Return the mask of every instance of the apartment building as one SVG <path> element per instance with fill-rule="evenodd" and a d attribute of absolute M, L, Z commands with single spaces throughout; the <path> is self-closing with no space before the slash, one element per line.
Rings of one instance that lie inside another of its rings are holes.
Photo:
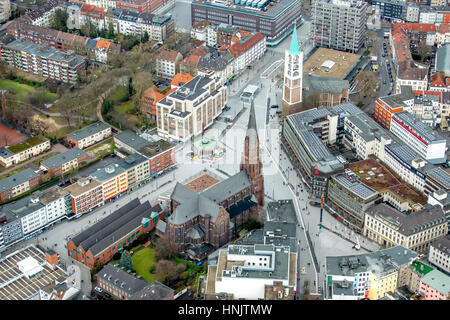
<path fill-rule="evenodd" d="M 84 57 L 77 55 L 71 50 L 62 52 L 53 47 L 49 47 L 45 45 L 38 45 L 23 38 L 21 38 L 2 47 L 2 59 L 6 61 L 9 65 L 26 72 L 30 72 L 48 78 L 53 79 L 67 83 L 74 84 L 78 81 L 80 75 L 84 74 L 86 69 L 86 60 Z"/>
<path fill-rule="evenodd" d="M 198 74 L 199 74 L 212 78 L 218 77 L 225 81 L 231 78 L 235 73 L 235 69 L 234 57 L 228 50 L 224 51 L 215 48 L 207 47 L 208 53 L 199 59 L 197 65 Z"/>
<path fill-rule="evenodd" d="M 443 189 L 439 189 L 439 190 L 433 192 L 428 195 L 428 203 L 432 205 L 439 205 L 442 209 L 446 217 L 450 224 L 450 202 L 449 191 L 447 191 Z"/>
<path fill-rule="evenodd" d="M 115 144 L 118 148 L 115 152 L 121 157 L 136 153 L 141 155 L 148 159 L 149 169 L 149 176 L 145 175 L 142 177 L 142 181 L 148 178 L 153 178 L 161 174 L 175 165 L 175 146 L 161 139 L 157 141 L 149 141 L 129 131 L 124 131 L 114 137 Z"/>
<path fill-rule="evenodd" d="M 152 206 L 148 201 L 141 203 L 139 199 L 135 199 L 126 204 L 109 215 L 70 239 L 67 244 L 67 252 L 70 257 L 84 264 L 92 270 L 95 262 L 99 262 L 105 264 L 111 260 L 115 253 L 121 252 L 141 235 L 148 232 L 153 229 L 158 221 L 164 216 L 164 212 L 159 205 Z"/>
<path fill-rule="evenodd" d="M 374 112 L 373 116 L 375 120 L 388 130 L 390 129 L 392 115 L 397 112 L 405 110 L 405 111 L 412 112 L 414 103 L 414 97 L 411 86 L 402 86 L 400 93 L 378 98 L 374 103 Z"/>
<path fill-rule="evenodd" d="M 19 163 L 30 159 L 44 152 L 48 151 L 51 147 L 50 140 L 41 136 L 35 136 L 28 139 L 20 143 L 11 146 L 1 147 L 0 150 L 0 164 L 5 167 L 9 167 Z"/>
<path fill-rule="evenodd" d="M 383 203 L 381 203 L 368 209 L 365 216 L 364 225 L 364 235 L 370 239 L 386 247 L 401 245 L 412 250 L 422 253 L 426 253 L 429 247 L 431 242 L 447 234 L 448 230 L 448 222 L 443 212 L 441 207 L 437 206 L 426 205 L 423 210 L 407 215 Z"/>
<path fill-rule="evenodd" d="M 108 263 L 98 272 L 97 276 L 98 286 L 117 299 L 122 300 L 143 300 L 147 299 L 152 300 L 173 300 L 173 290 L 157 281 L 150 283 L 145 280 L 140 276 L 136 276 L 114 264 Z"/>
<path fill-rule="evenodd" d="M 191 29 L 190 34 L 191 34 L 191 38 L 197 40 L 205 42 L 206 45 L 211 46 L 211 47 L 216 45 L 217 43 L 217 33 L 218 25 L 206 20 L 201 20 L 194 24 Z"/>
<path fill-rule="evenodd" d="M 41 162 L 40 167 L 49 172 L 52 178 L 63 175 L 68 172 L 77 168 L 83 163 L 87 163 L 88 159 L 88 154 L 79 148 L 75 147 L 64 152 L 56 155 Z"/>
<path fill-rule="evenodd" d="M 97 7 L 108 9 L 111 8 L 116 8 L 117 2 L 117 0 L 83 0 L 86 4 L 93 5 Z"/>
<path fill-rule="evenodd" d="M 348 51 L 354 53 L 358 52 L 363 45 L 366 37 L 367 10 L 368 5 L 365 1 L 341 0 L 313 0 L 311 12 L 312 18 L 312 31 L 313 42 L 315 46 L 324 47 L 344 51 Z"/>
<path fill-rule="evenodd" d="M 243 37 L 239 38 L 238 36 L 235 42 L 232 38 L 232 44 L 229 48 L 229 52 L 234 56 L 234 72 L 239 72 L 243 70 L 248 66 L 252 64 L 253 62 L 262 58 L 266 50 L 266 37 L 261 33 L 252 33 Z"/>
<path fill-rule="evenodd" d="M 448 275 L 441 272 L 437 270 L 433 270 L 426 274 L 421 280 L 419 287 L 419 293 L 421 296 L 422 300 L 448 300 L 450 297 L 450 288 L 449 290 L 450 282 L 450 278 Z"/>
<path fill-rule="evenodd" d="M 126 171 L 128 188 L 132 191 L 134 187 L 140 186 L 143 182 L 148 180 L 150 177 L 150 163 L 146 157 L 138 153 L 134 153 L 122 159 L 118 159 L 116 163 Z"/>
<path fill-rule="evenodd" d="M 97 7 L 95 5 L 91 5 L 84 3 L 80 9 L 80 13 L 79 22 L 81 27 L 87 25 L 88 23 L 94 26 L 99 30 L 104 30 L 109 28 L 105 23 L 106 9 Z"/>
<path fill-rule="evenodd" d="M 99 121 L 94 123 L 73 132 L 67 135 L 66 138 L 67 143 L 71 146 L 76 147 L 83 149 L 90 146 L 111 136 L 112 134 L 112 130 L 110 126 L 105 123 Z"/>
<path fill-rule="evenodd" d="M 173 92 L 157 103 L 157 118 L 158 134 L 163 137 L 167 137 L 176 141 L 185 141 L 193 136 L 197 136 L 204 130 L 213 124 L 215 119 L 219 116 L 227 102 L 227 88 L 224 84 L 222 79 L 213 79 L 199 75 L 192 80 L 183 85 L 177 90 Z"/>
<path fill-rule="evenodd" d="M 90 176 L 102 184 L 102 188 L 103 200 L 104 201 L 114 198 L 118 195 L 124 192 L 128 189 L 128 182 L 127 178 L 128 176 L 127 171 L 123 168 L 117 163 L 114 163 L 103 168 L 99 168 L 93 173 Z"/>
<path fill-rule="evenodd" d="M 434 7 L 424 6 L 420 9 L 419 22 L 422 23 L 449 23 L 450 21 L 450 9 L 448 5 L 446 6 L 436 6 Z"/>
<path fill-rule="evenodd" d="M 0 241 L 0 251 L 16 242 L 29 236 L 37 232 L 62 219 L 71 213 L 70 200 L 69 202 L 68 192 L 62 189 L 58 186 L 42 191 L 37 191 L 30 195 L 21 199 L 4 205 L 0 210 L 1 223 L 0 232 L 0 236 L 2 236 L 2 241 Z"/>
<path fill-rule="evenodd" d="M 110 22 L 113 26 L 114 32 L 126 35 L 138 35 L 143 36 L 146 32 L 148 35 L 150 40 L 154 40 L 162 43 L 168 37 L 175 31 L 174 21 L 170 14 L 163 14 L 140 13 L 133 11 L 127 11 L 116 9 L 111 9 L 113 18 L 111 20 L 108 16 L 104 19 L 107 27 Z"/>
<path fill-rule="evenodd" d="M 39 26 L 46 27 L 50 27 L 50 21 L 51 17 L 58 8 L 61 9 L 59 1 L 55 0 L 49 0 L 42 5 L 37 7 L 33 10 L 27 13 L 24 18 L 29 21 L 34 25 Z"/>
<path fill-rule="evenodd" d="M 378 197 L 378 192 L 362 183 L 357 176 L 347 169 L 345 173 L 339 173 L 331 176 L 328 182 L 328 187 L 327 200 L 335 210 L 339 217 L 344 220 L 356 230 L 362 231 L 364 224 L 364 215 L 366 211 L 370 206 L 374 205 L 375 201 Z"/>
<path fill-rule="evenodd" d="M 401 111 L 394 114 L 391 121 L 390 130 L 393 134 L 419 154 L 424 159 L 435 164 L 442 163 L 446 161 L 447 144 L 445 139 L 441 135 L 408 112 L 404 111 Z"/>
<path fill-rule="evenodd" d="M 257 32 L 261 33 L 266 37 L 268 46 L 276 46 L 291 33 L 293 24 L 302 22 L 301 13 L 301 0 L 282 0 L 277 2 L 263 1 L 248 3 L 244 1 L 225 3 L 221 1 L 217 1 L 193 0 L 191 4 L 191 22 L 193 26 L 200 21 L 207 20 L 215 24 L 226 24 L 237 27 L 250 32 Z"/>
<path fill-rule="evenodd" d="M 35 173 L 32 169 L 28 168 L 22 171 L 21 171 L 1 180 L 0 181 L 0 201 L 2 202 L 8 200 L 17 196 L 27 191 L 36 187 L 40 184 L 40 174 Z"/>
<path fill-rule="evenodd" d="M 162 49 L 159 53 L 156 58 L 156 70 L 157 76 L 162 77 L 168 79 L 172 79 L 175 75 L 175 74 L 179 72 L 179 62 L 183 59 L 182 55 L 178 51 L 172 50 Z"/>
<path fill-rule="evenodd" d="M 7 27 L 7 33 L 18 39 L 24 36 L 27 40 L 39 45 L 44 44 L 62 51 L 75 50 L 78 48 L 84 48 L 88 38 L 86 37 L 60 31 L 54 30 L 50 28 L 35 26 L 29 23 L 27 23 L 19 19 L 14 19 Z"/>
<path fill-rule="evenodd" d="M 419 254 L 403 246 L 396 246 L 394 247 L 385 249 L 365 254 L 346 256 L 338 256 L 326 257 L 326 287 L 324 290 L 324 298 L 327 300 L 360 300 L 366 298 L 370 300 L 377 300 L 385 296 L 390 292 L 394 292 L 398 286 L 398 280 L 406 269 L 418 258 Z"/>
<path fill-rule="evenodd" d="M 445 235 L 447 236 L 442 237 L 431 243 L 428 254 L 427 259 L 436 267 L 441 271 L 450 276 L 450 235 Z"/>
<path fill-rule="evenodd" d="M 64 189 L 69 193 L 71 202 L 72 212 L 77 216 L 87 212 L 91 211 L 95 208 L 104 204 L 103 192 L 102 183 L 91 177 L 85 177 L 87 178 L 82 178 L 77 181 Z"/>
<path fill-rule="evenodd" d="M 398 282 L 398 287 L 406 286 L 410 291 L 417 294 L 419 291 L 421 279 L 428 273 L 435 269 L 422 261 L 415 260 L 411 265 L 410 263 L 409 268 L 405 268 L 401 275 L 399 275 Z"/>

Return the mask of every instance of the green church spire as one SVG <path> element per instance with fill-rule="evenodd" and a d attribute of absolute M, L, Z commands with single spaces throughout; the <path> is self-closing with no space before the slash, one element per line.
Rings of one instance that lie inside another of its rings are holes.
<path fill-rule="evenodd" d="M 298 45 L 297 33 L 296 28 L 296 24 L 294 24 L 294 28 L 289 51 L 289 54 L 293 55 L 297 55 L 301 53 L 301 52 Z"/>

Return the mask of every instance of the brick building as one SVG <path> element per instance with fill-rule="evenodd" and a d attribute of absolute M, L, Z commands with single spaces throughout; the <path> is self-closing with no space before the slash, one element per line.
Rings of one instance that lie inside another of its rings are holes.
<path fill-rule="evenodd" d="M 136 198 L 87 229 L 77 235 L 68 241 L 67 245 L 68 255 L 72 258 L 84 264 L 89 268 L 92 268 L 95 262 L 99 262 L 105 264 L 110 261 L 114 254 L 122 251 L 142 234 L 146 233 L 153 229 L 160 218 L 164 217 L 164 213 L 159 205 L 151 206 L 148 201 L 142 203 Z"/>
<path fill-rule="evenodd" d="M 80 215 L 86 212 L 90 211 L 96 207 L 104 204 L 103 195 L 102 183 L 91 177 L 86 178 L 81 178 L 76 182 L 64 189 L 69 192 L 72 209 L 72 212 L 76 215 Z"/>
<path fill-rule="evenodd" d="M 61 176 L 69 171 L 79 167 L 83 163 L 87 162 L 88 158 L 88 154 L 79 148 L 75 147 L 48 159 L 45 160 L 40 163 L 42 167 L 49 171 L 51 177 Z"/>

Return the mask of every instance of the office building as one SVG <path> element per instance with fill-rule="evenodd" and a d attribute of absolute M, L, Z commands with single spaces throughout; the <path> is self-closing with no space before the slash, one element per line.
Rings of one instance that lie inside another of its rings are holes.
<path fill-rule="evenodd" d="M 365 1 L 343 0 L 313 0 L 311 13 L 312 17 L 312 32 L 313 42 L 315 46 L 323 47 L 355 53 L 359 51 L 363 45 L 366 37 L 367 9 L 368 5 Z"/>
<path fill-rule="evenodd" d="M 250 32 L 259 32 L 266 36 L 268 46 L 275 46 L 291 33 L 293 23 L 302 22 L 301 13 L 301 0 L 283 0 L 275 2 L 264 0 L 250 2 L 246 1 L 231 1 L 227 3 L 220 1 L 193 0 L 191 4 L 191 21 L 193 25 L 202 20 L 207 20 L 213 23 L 218 24 L 225 23 L 243 29 Z"/>

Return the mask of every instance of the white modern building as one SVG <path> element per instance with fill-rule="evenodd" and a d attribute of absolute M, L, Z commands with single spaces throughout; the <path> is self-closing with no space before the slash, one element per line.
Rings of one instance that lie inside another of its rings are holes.
<path fill-rule="evenodd" d="M 236 300 L 241 299 L 256 300 L 265 298 L 265 287 L 270 286 L 277 282 L 281 283 L 285 287 L 296 287 L 297 259 L 297 254 L 291 251 L 290 246 L 279 246 L 272 244 L 255 244 L 253 245 L 230 245 L 225 249 L 220 249 L 217 265 L 208 266 L 208 272 L 206 292 L 211 290 L 208 286 L 214 285 L 214 291 L 217 296 L 221 294 L 229 296 Z"/>
<path fill-rule="evenodd" d="M 432 163 L 442 163 L 446 161 L 446 155 L 447 149 L 446 140 L 431 128 L 409 113 L 405 111 L 401 111 L 393 114 L 391 122 L 390 131 L 415 151 L 426 160 Z"/>

